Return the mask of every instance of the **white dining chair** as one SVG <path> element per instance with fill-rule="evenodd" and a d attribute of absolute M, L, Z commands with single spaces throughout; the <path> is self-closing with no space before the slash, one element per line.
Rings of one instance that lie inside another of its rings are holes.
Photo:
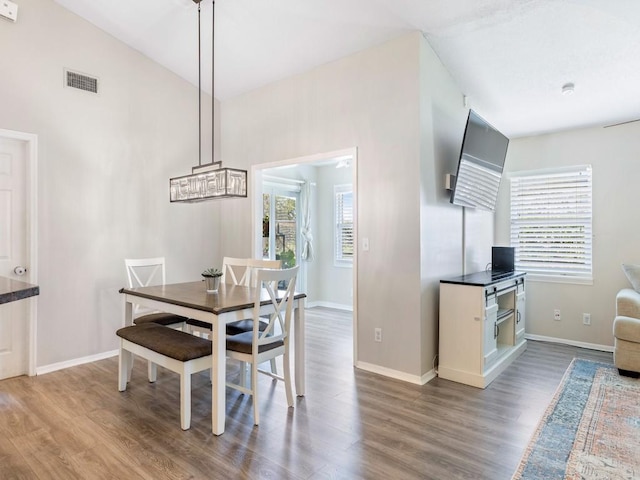
<path fill-rule="evenodd" d="M 166 282 L 165 261 L 165 257 L 152 257 L 154 258 L 128 259 L 124 259 L 128 280 L 129 288 L 145 287 L 156 285 L 164 285 Z M 164 312 L 160 312 L 142 308 L 134 304 L 133 311 L 133 323 L 137 325 L 148 323 L 154 323 L 173 328 L 184 329 L 187 318 L 174 314 Z"/>
<path fill-rule="evenodd" d="M 288 406 L 293 408 L 293 399 L 290 368 L 290 335 L 292 319 L 295 288 L 299 266 L 288 269 L 279 270 L 269 269 L 256 269 L 256 286 L 261 288 L 256 289 L 253 310 L 253 330 L 244 333 L 227 337 L 226 342 L 226 352 L 228 357 L 251 365 L 250 383 L 248 389 L 242 378 L 239 383 L 227 382 L 227 386 L 252 396 L 254 419 L 254 424 L 259 425 L 258 380 L 258 373 L 266 374 L 273 378 L 284 382 Z M 263 320 L 260 315 L 263 288 L 269 296 L 269 301 L 274 311 L 269 317 L 266 328 L 262 330 L 258 327 Z M 275 373 L 257 368 L 262 363 L 279 357 L 283 356 L 283 375 L 279 376 Z M 284 293 L 279 299 L 278 284 L 283 281 L 288 285 Z"/>

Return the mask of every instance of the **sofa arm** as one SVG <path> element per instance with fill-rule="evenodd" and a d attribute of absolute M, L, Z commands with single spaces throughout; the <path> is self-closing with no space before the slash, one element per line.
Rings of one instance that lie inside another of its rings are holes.
<path fill-rule="evenodd" d="M 621 316 L 615 318 L 613 325 L 613 333 L 615 338 L 629 342 L 640 344 L 640 319 Z"/>
<path fill-rule="evenodd" d="M 616 316 L 623 316 L 635 318 L 640 318 L 640 293 L 632 289 L 621 289 L 616 296 Z"/>

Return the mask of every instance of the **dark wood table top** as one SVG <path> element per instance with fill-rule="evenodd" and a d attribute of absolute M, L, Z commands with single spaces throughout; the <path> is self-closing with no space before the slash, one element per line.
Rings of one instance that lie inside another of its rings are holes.
<path fill-rule="evenodd" d="M 219 314 L 253 307 L 255 292 L 254 288 L 221 283 L 217 293 L 207 293 L 204 280 L 185 283 L 133 288 L 122 288 L 119 292 L 131 295 L 213 313 Z M 270 303 L 267 291 L 263 290 L 261 296 L 261 304 L 266 305 Z M 296 293 L 294 298 L 299 299 L 307 297 L 303 293 Z"/>
<path fill-rule="evenodd" d="M 39 295 L 39 286 L 4 277 L 0 277 L 0 304 L 7 303 L 27 298 L 33 296 Z"/>

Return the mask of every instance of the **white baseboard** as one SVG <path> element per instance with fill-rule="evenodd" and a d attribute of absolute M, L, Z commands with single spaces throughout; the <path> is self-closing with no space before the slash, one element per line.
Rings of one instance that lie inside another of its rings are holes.
<path fill-rule="evenodd" d="M 335 303 L 331 302 L 321 301 L 316 301 L 312 302 L 306 302 L 306 308 L 322 307 L 353 312 L 353 305 L 348 305 Z"/>
<path fill-rule="evenodd" d="M 562 344 L 567 345 L 588 349 L 602 351 L 611 352 L 615 351 L 613 346 L 595 344 L 582 342 L 565 339 L 544 336 L 531 334 L 525 334 L 525 338 L 536 341 L 542 341 L 546 342 Z"/>
<path fill-rule="evenodd" d="M 53 364 L 42 366 L 36 368 L 36 375 L 41 375 L 71 367 L 93 362 L 116 356 L 119 354 L 119 350 L 114 350 L 84 357 L 65 361 Z"/>
<path fill-rule="evenodd" d="M 421 376 L 412 375 L 399 371 L 364 362 L 356 362 L 356 368 L 388 377 L 411 383 L 419 385 L 424 385 L 432 379 L 436 377 L 436 373 L 433 369 Z"/>

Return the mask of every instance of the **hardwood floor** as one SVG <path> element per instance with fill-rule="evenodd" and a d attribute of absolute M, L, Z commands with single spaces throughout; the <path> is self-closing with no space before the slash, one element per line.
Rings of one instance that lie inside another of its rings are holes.
<path fill-rule="evenodd" d="M 239 478 L 300 479 L 510 479 L 530 437 L 573 356 L 612 362 L 612 354 L 573 347 L 529 341 L 527 351 L 484 391 L 438 378 L 421 387 L 354 369 L 351 364 L 352 347 L 350 314 L 318 308 L 307 310 L 307 396 L 296 399 L 295 409 L 287 409 L 283 383 L 273 383 L 268 377 L 260 378 L 261 425 L 253 428 L 250 398 L 227 388 L 227 428 L 220 438 L 210 433 L 210 387 L 206 372 L 193 376 L 192 430 L 184 432 L 180 429 L 178 376 L 160 368 L 156 384 L 147 383 L 145 362 L 136 360 L 132 380 L 126 392 L 117 392 L 117 357 L 36 377 L 20 377 L 0 382 L 0 479 L 220 479 Z M 228 365 L 228 375 L 237 375 L 237 365 Z"/>

